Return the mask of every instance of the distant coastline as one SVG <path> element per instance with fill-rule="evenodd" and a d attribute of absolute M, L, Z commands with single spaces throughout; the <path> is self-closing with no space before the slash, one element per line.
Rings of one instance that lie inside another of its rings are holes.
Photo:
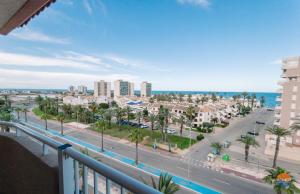
<path fill-rule="evenodd" d="M 152 93 L 153 95 L 158 94 L 173 94 L 171 93 L 178 94 L 186 94 L 184 95 L 193 94 L 210 94 L 214 93 L 218 95 L 220 95 L 226 98 L 231 97 L 235 95 L 240 95 L 243 93 L 241 92 L 225 92 L 205 91 L 175 91 L 177 90 L 171 91 L 162 90 L 158 90 L 156 91 L 152 91 Z M 276 105 L 276 97 L 281 95 L 279 93 L 265 92 L 247 92 L 251 95 L 255 93 L 258 99 L 262 96 L 264 96 L 266 101 L 265 104 L 267 107 L 274 108 Z M 53 93 L 66 91 L 66 89 L 19 89 L 5 88 L 1 89 L 0 87 L 0 90 L 6 90 L 25 91 L 37 92 L 46 93 Z M 140 94 L 140 91 L 135 91 L 135 94 L 138 95 Z M 92 92 L 94 90 L 88 90 L 88 92 Z"/>

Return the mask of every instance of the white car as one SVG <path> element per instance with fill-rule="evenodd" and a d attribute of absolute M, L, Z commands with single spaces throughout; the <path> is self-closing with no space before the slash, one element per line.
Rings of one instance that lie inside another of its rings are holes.
<path fill-rule="evenodd" d="M 177 131 L 174 129 L 167 129 L 167 133 L 170 134 L 175 134 Z"/>

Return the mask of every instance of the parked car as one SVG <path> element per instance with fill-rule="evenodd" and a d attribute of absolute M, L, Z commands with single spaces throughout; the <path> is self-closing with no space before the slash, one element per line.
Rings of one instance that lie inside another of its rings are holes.
<path fill-rule="evenodd" d="M 240 136 L 242 140 L 243 139 L 247 136 L 245 135 L 242 135 Z"/>
<path fill-rule="evenodd" d="M 259 133 L 255 131 L 248 131 L 247 134 L 255 136 L 259 136 Z"/>
<path fill-rule="evenodd" d="M 167 129 L 167 133 L 170 134 L 175 134 L 177 131 L 174 129 Z"/>
<path fill-rule="evenodd" d="M 265 124 L 265 122 L 257 121 L 256 120 L 256 124 L 266 125 Z"/>
<path fill-rule="evenodd" d="M 149 128 L 149 126 L 144 124 L 142 124 L 141 123 L 140 128 Z"/>
<path fill-rule="evenodd" d="M 231 142 L 227 140 L 223 142 L 223 147 L 225 148 L 229 148 L 231 144 Z"/>

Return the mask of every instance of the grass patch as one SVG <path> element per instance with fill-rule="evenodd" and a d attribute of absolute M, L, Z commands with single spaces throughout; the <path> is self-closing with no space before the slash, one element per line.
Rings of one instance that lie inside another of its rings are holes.
<path fill-rule="evenodd" d="M 32 108 L 32 112 L 37 116 L 40 117 L 45 113 L 37 107 L 33 109 Z M 57 116 L 53 115 L 49 115 L 48 113 L 48 120 L 57 120 Z M 65 118 L 64 123 L 73 122 L 77 121 L 76 120 L 76 119 Z"/>
<path fill-rule="evenodd" d="M 131 128 L 133 127 L 127 126 L 120 126 L 120 127 L 116 124 L 111 124 L 111 127 L 105 130 L 104 134 L 108 135 L 122 139 L 130 140 L 129 137 Z M 153 132 L 149 129 L 140 129 L 141 134 L 145 141 L 143 143 L 144 145 L 152 147 L 152 146 L 155 141 L 155 138 L 158 143 L 163 143 L 162 140 L 162 135 L 160 131 L 153 131 Z M 189 142 L 190 142 L 189 138 L 175 135 L 171 135 L 169 134 L 167 135 L 168 143 L 169 143 L 173 145 L 177 144 L 178 149 L 185 149 L 189 147 Z M 92 125 L 89 130 L 93 130 L 96 131 L 100 133 L 101 131 Z M 196 143 L 198 141 L 194 139 L 192 139 L 191 143 L 192 145 Z"/>

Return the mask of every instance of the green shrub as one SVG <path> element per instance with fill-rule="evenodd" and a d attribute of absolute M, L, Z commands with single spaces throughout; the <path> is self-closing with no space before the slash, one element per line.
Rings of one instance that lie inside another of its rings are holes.
<path fill-rule="evenodd" d="M 200 135 L 197 135 L 196 139 L 199 141 L 203 140 L 204 139 L 204 135 L 202 134 L 198 134 Z"/>

